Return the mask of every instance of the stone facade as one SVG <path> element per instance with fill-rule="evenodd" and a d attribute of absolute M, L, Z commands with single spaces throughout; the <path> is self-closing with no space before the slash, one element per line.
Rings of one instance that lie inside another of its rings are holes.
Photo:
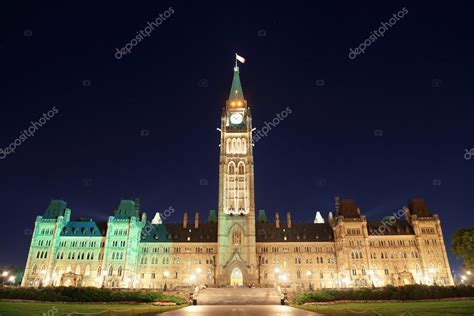
<path fill-rule="evenodd" d="M 260 210 L 257 219 L 255 210 L 254 189 L 253 132 L 251 111 L 244 97 L 239 75 L 239 69 L 236 65 L 230 95 L 222 111 L 220 133 L 219 195 L 217 214 L 211 210 L 206 221 L 200 221 L 199 213 L 195 213 L 194 221 L 190 224 L 186 211 L 181 224 L 165 224 L 158 213 L 151 222 L 140 208 L 139 200 L 122 200 L 114 214 L 105 224 L 86 219 L 71 221 L 71 211 L 64 200 L 52 200 L 44 214 L 37 217 L 27 261 L 22 286 L 88 286 L 114 288 L 173 288 L 200 284 L 231 285 L 278 285 L 296 288 L 341 288 L 378 287 L 390 284 L 397 286 L 413 283 L 447 285 L 453 284 L 439 217 L 431 213 L 422 199 L 411 199 L 405 207 L 380 221 L 369 221 L 352 200 L 336 198 L 335 208 L 324 221 L 319 211 L 313 223 L 300 224 L 292 223 L 291 213 L 286 211 L 286 221 L 280 221 L 280 213 L 276 212 L 274 221 L 270 222 L 265 211 Z"/>

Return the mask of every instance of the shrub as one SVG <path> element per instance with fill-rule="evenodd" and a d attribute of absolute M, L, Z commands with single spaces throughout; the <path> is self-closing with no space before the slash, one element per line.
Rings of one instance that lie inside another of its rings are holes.
<path fill-rule="evenodd" d="M 172 302 L 178 304 L 184 304 L 186 300 L 177 296 L 165 294 L 160 292 L 148 292 L 137 290 L 129 291 L 106 289 L 102 289 L 91 287 L 84 287 L 80 288 L 74 287 L 46 287 L 41 289 L 27 288 L 0 288 L 0 299 L 20 299 L 25 300 L 48 301 L 79 302 L 119 302 L 123 301 L 144 302 L 162 301 L 167 302 Z"/>
<path fill-rule="evenodd" d="M 294 303 L 299 305 L 310 302 L 323 302 L 341 300 L 413 300 L 436 299 L 449 298 L 470 297 L 474 297 L 474 287 L 461 285 L 448 287 L 420 285 L 408 285 L 403 287 L 399 287 L 387 286 L 383 288 L 368 288 L 352 290 L 329 290 L 325 289 L 316 291 L 302 293 L 295 296 Z"/>

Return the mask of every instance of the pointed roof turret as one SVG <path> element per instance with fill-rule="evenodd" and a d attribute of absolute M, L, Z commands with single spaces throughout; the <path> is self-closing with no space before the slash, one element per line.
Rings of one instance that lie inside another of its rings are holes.
<path fill-rule="evenodd" d="M 217 223 L 217 218 L 215 210 L 210 210 L 209 215 L 207 219 L 207 223 Z"/>
<path fill-rule="evenodd" d="M 267 218 L 265 210 L 259 210 L 259 212 L 257 220 L 258 223 L 267 223 Z"/>

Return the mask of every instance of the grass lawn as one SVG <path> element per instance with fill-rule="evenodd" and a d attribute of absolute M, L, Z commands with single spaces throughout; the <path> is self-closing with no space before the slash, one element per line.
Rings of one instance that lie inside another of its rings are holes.
<path fill-rule="evenodd" d="M 141 305 L 119 304 L 94 304 L 90 303 L 84 304 L 73 304 L 51 303 L 30 303 L 4 302 L 0 301 L 0 316 L 28 316 L 41 315 L 54 316 L 66 316 L 73 312 L 84 313 L 93 313 L 98 316 L 103 315 L 146 315 L 147 312 L 152 312 L 147 315 L 154 315 L 158 313 L 164 312 L 184 307 L 187 305 L 175 306 L 156 306 L 139 304 Z M 71 316 L 76 315 L 81 315 L 79 314 L 71 314 Z"/>
<path fill-rule="evenodd" d="M 432 315 L 447 315 L 451 316 L 456 315 L 474 315 L 474 300 L 467 301 L 453 301 L 431 302 L 410 302 L 388 303 L 344 303 L 328 305 L 295 305 L 294 307 L 327 315 L 367 315 L 402 316 L 417 315 L 425 316 Z"/>

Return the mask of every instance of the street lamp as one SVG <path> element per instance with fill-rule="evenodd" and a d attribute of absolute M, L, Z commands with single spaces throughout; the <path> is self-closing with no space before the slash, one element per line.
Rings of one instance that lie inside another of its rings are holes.
<path fill-rule="evenodd" d="M 166 291 L 167 289 L 167 285 L 166 281 L 170 274 L 168 271 L 164 271 L 163 274 L 164 279 L 165 281 L 163 291 Z"/>
<path fill-rule="evenodd" d="M 200 273 L 201 275 L 202 270 L 201 268 L 197 268 L 196 270 L 197 278 L 197 285 L 199 285 Z"/>
<path fill-rule="evenodd" d="M 15 276 L 10 276 L 8 280 L 11 284 L 12 283 L 15 281 Z"/>
<path fill-rule="evenodd" d="M 2 285 L 6 284 L 5 283 L 5 278 L 8 276 L 9 272 L 7 271 L 3 271 L 2 274 Z"/>
<path fill-rule="evenodd" d="M 312 272 L 311 271 L 307 271 L 306 274 L 308 276 L 308 280 L 309 286 L 308 286 L 310 290 L 314 290 L 313 289 L 310 279 L 311 281 L 312 276 Z"/>

